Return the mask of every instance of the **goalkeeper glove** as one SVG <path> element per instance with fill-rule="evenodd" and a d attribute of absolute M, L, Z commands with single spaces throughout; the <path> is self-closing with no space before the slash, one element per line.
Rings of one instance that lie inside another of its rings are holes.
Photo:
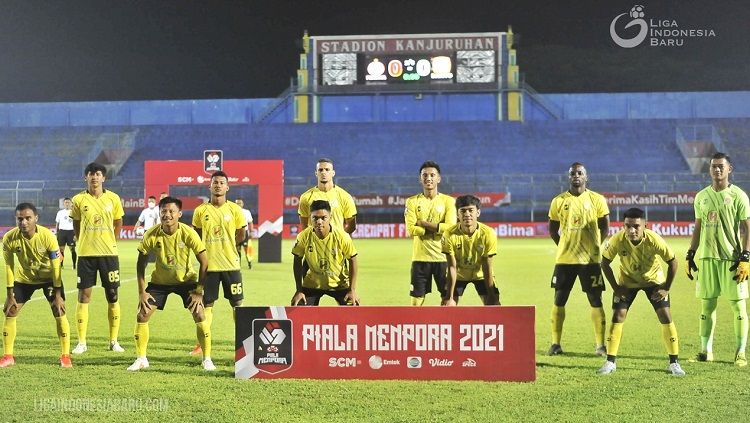
<path fill-rule="evenodd" d="M 744 250 L 739 256 L 729 270 L 734 272 L 736 269 L 736 273 L 733 279 L 739 283 L 743 282 L 748 279 L 748 275 L 750 274 L 750 251 Z"/>
<path fill-rule="evenodd" d="M 693 280 L 694 278 L 692 274 L 692 270 L 697 272 L 699 270 L 694 260 L 695 255 L 696 251 L 689 248 L 686 255 L 686 272 L 689 279 Z"/>

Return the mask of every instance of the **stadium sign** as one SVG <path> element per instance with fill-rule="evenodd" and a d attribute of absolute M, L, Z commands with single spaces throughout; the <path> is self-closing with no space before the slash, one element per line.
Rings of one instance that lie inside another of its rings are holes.
<path fill-rule="evenodd" d="M 235 377 L 239 379 L 263 378 L 365 379 L 535 381 L 535 310 L 533 306 L 454 307 L 449 314 L 441 307 L 237 307 Z"/>

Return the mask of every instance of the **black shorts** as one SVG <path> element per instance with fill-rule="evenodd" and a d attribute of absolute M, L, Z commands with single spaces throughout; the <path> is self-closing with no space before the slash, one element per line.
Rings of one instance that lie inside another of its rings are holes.
<path fill-rule="evenodd" d="M 621 310 L 623 309 L 628 310 L 634 301 L 639 291 L 643 291 L 647 297 L 648 300 L 651 304 L 654 310 L 670 306 L 669 296 L 659 301 L 655 301 L 651 299 L 652 294 L 661 287 L 659 286 L 650 286 L 652 287 L 640 288 L 628 288 L 625 299 L 622 299 L 613 295 L 612 306 L 613 310 Z"/>
<path fill-rule="evenodd" d="M 119 258 L 116 256 L 103 256 L 91 257 L 89 256 L 83 257 L 78 256 L 77 271 L 78 278 L 77 289 L 83 289 L 90 288 L 96 285 L 97 273 L 101 280 L 103 289 L 117 289 L 120 285 Z"/>
<path fill-rule="evenodd" d="M 59 246 L 62 247 L 66 245 L 74 248 L 76 244 L 74 238 L 75 235 L 74 230 L 58 230 L 56 235 Z"/>
<path fill-rule="evenodd" d="M 484 280 L 473 280 L 471 281 L 456 281 L 456 286 L 454 292 L 454 297 L 458 297 L 462 296 L 468 284 L 473 284 L 479 296 L 487 295 L 487 288 L 485 284 Z M 494 287 L 494 291 L 499 297 L 499 290 L 495 284 Z"/>
<path fill-rule="evenodd" d="M 556 290 L 571 291 L 577 277 L 580 279 L 582 291 L 587 292 L 605 291 L 604 279 L 601 272 L 601 267 L 598 263 L 582 265 L 556 264 L 554 270 L 550 286 Z"/>
<path fill-rule="evenodd" d="M 299 305 L 314 306 L 318 306 L 322 296 L 327 296 L 331 297 L 340 305 L 352 305 L 346 302 L 344 298 L 349 291 L 349 289 L 331 290 L 326 290 L 307 288 L 301 287 L 301 292 L 306 296 L 305 303 Z"/>
<path fill-rule="evenodd" d="M 432 292 L 432 280 L 434 279 L 438 290 L 443 298 L 447 297 L 447 289 L 446 285 L 447 279 L 447 262 L 427 262 L 413 261 L 411 267 L 411 283 L 410 296 L 415 297 L 422 297 Z"/>
<path fill-rule="evenodd" d="M 54 300 L 54 288 L 52 282 L 49 282 L 41 284 L 31 284 L 15 281 L 13 288 L 13 293 L 17 303 L 22 304 L 30 300 L 34 292 L 39 289 L 42 289 L 43 294 L 49 303 Z M 61 285 L 61 296 L 64 301 L 65 299 L 64 288 Z"/>
<path fill-rule="evenodd" d="M 237 270 L 233 271 L 213 272 L 207 272 L 204 290 L 204 304 L 211 304 L 218 299 L 219 290 L 219 286 L 223 285 L 224 298 L 231 302 L 236 303 L 244 299 L 241 271 Z"/>
<path fill-rule="evenodd" d="M 190 291 L 192 291 L 196 288 L 197 283 L 186 282 L 181 284 L 171 285 L 157 284 L 149 283 L 146 290 L 155 299 L 157 308 L 159 310 L 163 310 L 169 295 L 173 293 L 176 294 L 182 298 L 184 308 L 188 308 L 190 301 Z"/>

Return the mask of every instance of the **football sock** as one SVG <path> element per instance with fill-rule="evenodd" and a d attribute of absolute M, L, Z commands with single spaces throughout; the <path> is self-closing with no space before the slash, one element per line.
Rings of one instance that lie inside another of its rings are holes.
<path fill-rule="evenodd" d="M 210 330 L 212 324 L 213 318 L 213 308 L 211 305 L 210 307 L 205 307 L 204 309 L 204 313 L 205 319 L 204 321 L 209 329 Z"/>
<path fill-rule="evenodd" d="M 84 344 L 86 343 L 87 329 L 89 317 L 89 303 L 82 303 L 78 302 L 76 309 L 76 325 L 78 337 L 78 342 Z"/>
<path fill-rule="evenodd" d="M 70 328 L 69 323 L 66 316 L 63 315 L 55 318 L 58 337 L 60 342 L 61 351 L 61 355 L 70 355 Z"/>
<path fill-rule="evenodd" d="M 613 356 L 617 356 L 622 336 L 623 327 L 624 323 L 612 323 L 610 328 L 609 335 L 607 338 L 607 354 Z"/>
<path fill-rule="evenodd" d="M 701 343 L 701 350 L 705 352 L 712 352 L 714 328 L 715 328 L 715 320 L 716 315 L 717 299 L 713 298 L 714 299 L 702 299 L 702 311 L 700 317 L 699 332 Z"/>
<path fill-rule="evenodd" d="M 411 297 L 411 305 L 414 306 L 422 306 L 425 300 L 425 297 L 423 296 L 421 297 Z"/>
<path fill-rule="evenodd" d="M 150 333 L 149 326 L 148 322 L 144 323 L 137 323 L 135 328 L 134 335 L 136 354 L 137 357 L 146 357 L 147 347 L 149 341 Z"/>
<path fill-rule="evenodd" d="M 604 341 L 606 329 L 606 318 L 605 313 L 603 307 L 592 307 L 591 312 L 591 318 L 593 326 L 595 338 L 596 346 L 604 345 Z"/>
<path fill-rule="evenodd" d="M 108 308 L 109 335 L 110 342 L 118 340 L 118 336 L 120 324 L 120 306 L 118 301 L 113 303 L 109 303 Z"/>
<path fill-rule="evenodd" d="M 202 349 L 204 358 L 211 358 L 211 338 L 210 327 L 205 319 L 203 322 L 196 322 L 196 334 L 198 342 Z"/>
<path fill-rule="evenodd" d="M 662 336 L 665 344 L 666 350 L 671 357 L 673 355 L 676 356 L 679 354 L 679 344 L 677 332 L 674 322 L 671 322 L 667 324 L 662 324 Z"/>
<path fill-rule="evenodd" d="M 551 322 L 552 344 L 561 344 L 561 340 L 563 325 L 565 318 L 565 306 L 554 306 L 553 304 L 551 315 Z"/>
<path fill-rule="evenodd" d="M 729 301 L 734 315 L 734 331 L 736 339 L 736 343 L 737 351 L 740 352 L 745 351 L 747 346 L 748 332 L 748 326 L 749 328 L 747 309 L 745 300 L 740 300 L 736 301 Z"/>
<path fill-rule="evenodd" d="M 15 338 L 16 338 L 16 317 L 5 317 L 3 329 L 3 333 L 4 355 L 13 355 Z"/>

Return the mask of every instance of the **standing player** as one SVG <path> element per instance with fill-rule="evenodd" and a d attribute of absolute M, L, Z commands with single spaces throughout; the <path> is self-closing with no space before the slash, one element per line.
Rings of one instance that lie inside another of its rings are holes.
<path fill-rule="evenodd" d="M 253 251 L 252 239 L 253 227 L 253 218 L 250 210 L 244 208 L 244 201 L 238 197 L 235 202 L 241 209 L 247 225 L 245 229 L 245 236 L 243 242 L 237 245 L 238 253 L 241 257 L 243 249 L 247 263 L 249 269 L 252 269 Z"/>
<path fill-rule="evenodd" d="M 315 173 L 317 180 L 317 185 L 304 192 L 300 197 L 298 210 L 298 214 L 300 218 L 300 232 L 313 223 L 311 219 L 311 205 L 314 200 L 325 200 L 330 204 L 331 212 L 331 224 L 344 230 L 351 235 L 356 229 L 356 217 L 357 211 L 356 206 L 351 195 L 342 188 L 334 184 L 333 179 L 335 173 L 332 160 L 327 158 L 320 158 L 316 164 L 316 169 Z"/>
<path fill-rule="evenodd" d="M 432 280 L 434 279 L 443 301 L 450 297 L 447 290 L 446 279 L 447 266 L 446 257 L 442 252 L 441 241 L 442 233 L 449 227 L 456 224 L 455 198 L 438 192 L 438 186 L 441 180 L 439 165 L 432 161 L 426 161 L 421 166 L 419 170 L 422 193 L 408 198 L 406 202 L 405 215 L 405 220 L 407 231 L 413 238 L 413 246 L 411 272 L 411 286 L 410 293 L 412 305 L 421 306 L 424 302 L 426 294 L 432 292 Z"/>
<path fill-rule="evenodd" d="M 168 296 L 173 293 L 181 297 L 185 308 L 190 311 L 196 324 L 196 334 L 203 352 L 202 367 L 209 372 L 216 369 L 210 357 L 211 347 L 210 331 L 203 310 L 203 288 L 208 263 L 204 245 L 197 233 L 189 226 L 179 222 L 182 212 L 182 201 L 176 198 L 166 197 L 160 200 L 160 224 L 146 232 L 138 249 L 137 274 L 139 297 L 139 303 L 136 328 L 134 334 L 137 359 L 127 370 L 136 371 L 150 367 L 146 354 L 150 334 L 148 322 L 156 309 L 163 310 Z M 149 256 L 152 252 L 156 254 L 156 263 L 147 288 L 145 274 Z M 191 254 L 197 258 L 200 268 L 197 274 L 194 269 Z"/>
<path fill-rule="evenodd" d="M 135 225 L 135 233 L 140 236 L 152 227 L 160 223 L 159 210 L 157 206 L 156 197 L 154 196 L 149 196 L 148 198 L 147 207 L 143 209 Z"/>
<path fill-rule="evenodd" d="M 348 233 L 331 223 L 331 208 L 329 202 L 322 200 L 314 200 L 310 206 L 312 226 L 307 228 L 299 234 L 292 252 L 294 256 L 293 267 L 296 290 L 291 302 L 292 306 L 302 305 L 317 306 L 322 296 L 327 295 L 335 299 L 339 305 L 359 305 L 359 298 L 356 291 L 357 283 L 357 252 Z M 309 265 L 303 271 L 303 260 Z"/>
<path fill-rule="evenodd" d="M 481 211 L 481 201 L 473 195 L 467 195 L 456 198 L 456 207 L 459 219 L 459 223 L 447 229 L 442 236 L 442 250 L 446 257 L 448 269 L 448 291 L 453 294 L 444 300 L 442 304 L 451 306 L 456 305 L 468 284 L 473 284 L 477 292 L 485 305 L 500 305 L 499 298 L 499 291 L 496 285 L 495 280 L 492 261 L 497 252 L 497 236 L 494 230 L 478 221 Z"/>
<path fill-rule="evenodd" d="M 205 244 L 208 263 L 203 299 L 205 307 L 204 313 L 209 331 L 212 323 L 212 308 L 219 295 L 219 286 L 223 286 L 223 295 L 230 303 L 233 308 L 241 305 L 244 297 L 239 255 L 236 246 L 241 243 L 244 238 L 244 230 L 246 222 L 239 206 L 233 202 L 227 200 L 227 193 L 229 189 L 227 174 L 222 171 L 217 171 L 212 174 L 210 181 L 210 191 L 211 197 L 208 203 L 202 204 L 195 209 L 192 221 L 193 226 Z M 200 353 L 201 347 L 197 345 L 190 354 L 195 355 Z"/>
<path fill-rule="evenodd" d="M 597 193 L 587 189 L 588 175 L 583 164 L 577 162 L 572 164 L 569 170 L 569 190 L 555 197 L 551 203 L 549 213 L 549 228 L 550 236 L 557 246 L 556 262 L 550 286 L 555 289 L 554 304 L 551 315 L 552 343 L 548 355 L 562 354 L 561 340 L 566 304 L 576 279 L 578 277 L 591 307 L 591 317 L 595 336 L 596 354 L 602 356 L 606 355 L 606 348 L 604 342 L 606 319 L 602 303 L 602 293 L 605 288 L 600 267 L 601 255 L 600 246 L 602 241 L 607 236 L 609 224 L 609 212 L 605 198 Z"/>
<path fill-rule="evenodd" d="M 76 323 L 79 341 L 77 346 L 73 349 L 73 354 L 83 354 L 87 349 L 87 329 L 89 316 L 88 307 L 91 300 L 92 287 L 96 285 L 97 274 L 101 280 L 108 306 L 109 340 L 109 350 L 116 352 L 124 352 L 118 341 L 120 322 L 120 306 L 118 300 L 118 290 L 120 283 L 119 261 L 117 243 L 122 225 L 123 209 L 120 197 L 115 193 L 104 188 L 106 169 L 103 165 L 93 162 L 86 166 L 84 171 L 87 189 L 73 197 L 72 202 L 71 216 L 74 222 L 74 229 L 79 246 L 79 255 L 77 271 L 78 277 L 77 287 L 79 291 L 76 313 Z"/>
<path fill-rule="evenodd" d="M 71 253 L 72 268 L 76 270 L 76 263 L 77 257 L 75 247 L 75 234 L 73 224 L 73 220 L 70 216 L 70 212 L 72 205 L 72 200 L 66 197 L 63 201 L 64 208 L 58 211 L 55 221 L 56 223 L 56 235 L 61 254 L 60 261 L 61 267 L 62 269 L 64 258 L 64 251 L 66 244 L 69 248 Z"/>
<path fill-rule="evenodd" d="M 49 303 L 55 320 L 61 349 L 60 363 L 63 368 L 72 367 L 70 352 L 69 324 L 65 314 L 64 293 L 61 275 L 58 243 L 50 230 L 38 224 L 38 213 L 34 205 L 29 203 L 20 203 L 15 210 L 17 226 L 6 233 L 2 240 L 6 274 L 7 295 L 3 310 L 5 317 L 3 332 L 4 355 L 0 361 L 0 368 L 9 367 L 16 363 L 13 355 L 16 333 L 16 319 L 24 305 L 37 289 L 41 289 Z M 19 268 L 15 268 L 15 258 L 19 259 Z"/>
<path fill-rule="evenodd" d="M 733 169 L 729 155 L 722 153 L 715 153 L 710 162 L 710 175 L 712 183 L 697 194 L 694 201 L 695 219 L 695 228 L 686 258 L 688 278 L 693 279 L 692 271 L 697 271 L 696 297 L 701 299 L 702 309 L 699 328 L 701 344 L 701 350 L 693 360 L 698 361 L 713 361 L 713 341 L 718 297 L 723 294 L 728 298 L 734 317 L 734 333 L 736 341 L 735 365 L 739 367 L 748 366 L 745 352 L 748 335 L 748 318 L 745 301 L 748 297 L 748 274 L 750 270 L 750 235 L 750 206 L 747 194 L 728 180 Z M 700 272 L 693 259 L 697 254 L 701 260 Z"/>
<path fill-rule="evenodd" d="M 669 358 L 668 372 L 674 376 L 684 376 L 685 374 L 678 362 L 679 345 L 676 327 L 672 320 L 670 310 L 669 291 L 677 271 L 678 265 L 673 251 L 657 233 L 646 228 L 646 221 L 644 211 L 635 207 L 624 212 L 624 229 L 613 236 L 605 245 L 601 266 L 603 272 L 613 290 L 613 315 L 607 342 L 607 359 L 597 373 L 602 375 L 611 374 L 616 370 L 616 358 L 621 340 L 624 322 L 628 312 L 639 291 L 643 291 L 653 307 L 662 326 L 662 335 Z M 617 280 L 610 265 L 618 255 L 620 259 L 620 278 Z M 669 264 L 666 278 L 657 257 Z"/>

